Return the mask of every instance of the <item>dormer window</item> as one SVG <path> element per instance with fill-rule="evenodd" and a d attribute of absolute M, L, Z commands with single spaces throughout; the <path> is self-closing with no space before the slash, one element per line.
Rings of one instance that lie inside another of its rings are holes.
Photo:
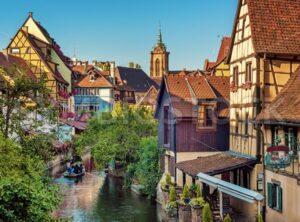
<path fill-rule="evenodd" d="M 211 104 L 201 104 L 198 108 L 198 120 L 197 125 L 198 129 L 208 128 L 212 128 L 212 130 L 215 126 L 214 119 L 214 106 Z"/>
<path fill-rule="evenodd" d="M 90 74 L 90 81 L 95 81 L 96 80 L 96 76 L 92 74 L 91 76 Z"/>

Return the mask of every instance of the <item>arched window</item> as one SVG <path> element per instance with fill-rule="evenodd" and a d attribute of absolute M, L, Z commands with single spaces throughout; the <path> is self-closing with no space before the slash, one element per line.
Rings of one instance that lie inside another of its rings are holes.
<path fill-rule="evenodd" d="M 160 63 L 159 59 L 156 59 L 155 64 L 155 70 L 156 76 L 160 76 Z"/>

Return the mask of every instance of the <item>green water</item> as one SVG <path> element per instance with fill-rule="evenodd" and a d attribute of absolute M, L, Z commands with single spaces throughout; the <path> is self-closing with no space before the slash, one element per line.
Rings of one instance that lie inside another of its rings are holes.
<path fill-rule="evenodd" d="M 71 218 L 71 221 L 78 222 L 91 222 L 122 221 L 126 222 L 131 221 L 143 222 L 149 221 L 153 222 L 158 221 L 157 217 L 157 206 L 145 198 L 137 195 L 131 191 L 125 191 L 123 188 L 123 180 L 115 178 L 101 176 L 99 173 L 87 173 L 81 180 L 77 181 L 64 178 L 62 177 L 55 180 L 61 185 L 61 190 L 64 195 L 64 201 L 54 215 L 61 218 Z"/>

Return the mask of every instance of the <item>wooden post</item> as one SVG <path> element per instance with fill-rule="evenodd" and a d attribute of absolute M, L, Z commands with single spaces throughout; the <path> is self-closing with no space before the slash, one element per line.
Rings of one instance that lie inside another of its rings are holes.
<path fill-rule="evenodd" d="M 223 221 L 223 196 L 221 191 L 219 191 L 219 197 L 220 205 L 219 203 L 220 207 L 220 217 Z"/>

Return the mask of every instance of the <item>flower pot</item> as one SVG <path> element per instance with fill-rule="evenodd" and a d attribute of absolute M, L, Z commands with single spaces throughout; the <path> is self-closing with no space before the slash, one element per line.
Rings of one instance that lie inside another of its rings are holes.
<path fill-rule="evenodd" d="M 202 220 L 202 206 L 195 206 L 191 208 L 192 220 L 192 222 L 201 222 Z"/>
<path fill-rule="evenodd" d="M 191 220 L 191 209 L 190 205 L 185 205 L 179 204 L 179 208 L 178 213 L 179 221 L 182 222 L 190 222 Z"/>

